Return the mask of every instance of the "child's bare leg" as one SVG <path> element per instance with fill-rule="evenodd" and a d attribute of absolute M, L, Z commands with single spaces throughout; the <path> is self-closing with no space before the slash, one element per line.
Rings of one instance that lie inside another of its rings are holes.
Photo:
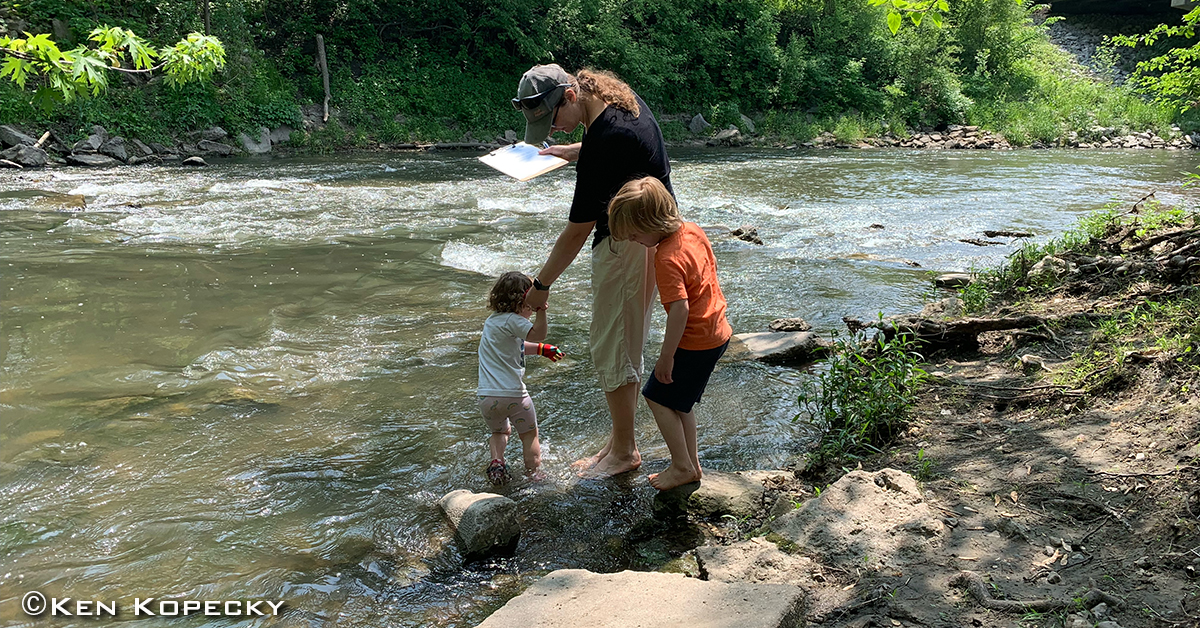
<path fill-rule="evenodd" d="M 537 430 L 533 429 L 519 435 L 523 445 L 523 454 L 526 473 L 532 475 L 536 474 L 540 470 L 541 464 L 541 454 L 540 443 Z"/>
<path fill-rule="evenodd" d="M 698 449 L 697 426 L 696 415 L 692 412 L 678 413 L 681 419 L 687 447 L 691 460 L 696 472 L 696 480 L 701 479 L 703 474 L 698 457 Z"/>
<path fill-rule="evenodd" d="M 493 432 L 488 441 L 492 460 L 499 460 L 503 461 L 505 458 L 505 451 L 511 432 L 511 427 L 502 432 Z"/>
<path fill-rule="evenodd" d="M 692 455 L 688 448 L 687 438 L 685 434 L 683 420 L 680 413 L 648 399 L 646 399 L 671 455 L 671 465 L 663 472 L 649 475 L 651 485 L 660 490 L 666 490 L 699 480 L 698 471 L 692 460 Z"/>

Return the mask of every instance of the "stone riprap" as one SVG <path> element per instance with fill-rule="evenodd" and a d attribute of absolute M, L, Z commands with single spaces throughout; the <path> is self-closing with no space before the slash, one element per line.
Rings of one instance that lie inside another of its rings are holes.
<path fill-rule="evenodd" d="M 612 574 L 597 574 L 585 570 L 568 569 L 551 572 L 479 624 L 479 628 L 637 628 L 792 628 L 802 625 L 804 605 L 803 589 L 792 585 L 704 581 L 677 574 L 626 571 Z"/>
<path fill-rule="evenodd" d="M 463 554 L 470 556 L 485 555 L 506 550 L 514 545 L 520 533 L 516 502 L 506 497 L 489 493 L 474 493 L 463 488 L 449 493 L 440 499 L 438 504 L 449 520 L 461 544 Z"/>

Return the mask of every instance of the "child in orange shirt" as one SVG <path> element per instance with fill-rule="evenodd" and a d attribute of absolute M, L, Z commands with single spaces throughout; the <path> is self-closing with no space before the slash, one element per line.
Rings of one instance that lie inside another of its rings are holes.
<path fill-rule="evenodd" d="M 699 401 L 718 360 L 727 348 L 732 331 L 725 315 L 726 301 L 718 285 L 715 258 L 711 245 L 704 232 L 697 224 L 682 221 L 674 198 L 656 177 L 648 177 L 627 182 L 609 203 L 609 228 L 615 240 L 632 240 L 650 248 L 655 247 L 655 272 L 660 299 L 668 313 L 663 346 L 652 377 L 648 377 L 642 392 L 670 451 L 671 465 L 666 471 L 648 476 L 651 485 L 662 491 L 700 480 L 702 475 L 697 449 L 697 423 L 691 408 Z"/>

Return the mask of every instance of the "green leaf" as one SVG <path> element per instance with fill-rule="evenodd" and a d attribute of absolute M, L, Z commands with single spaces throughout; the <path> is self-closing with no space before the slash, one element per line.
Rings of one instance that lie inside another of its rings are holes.
<path fill-rule="evenodd" d="M 937 10 L 944 13 L 948 13 L 950 10 L 947 0 L 937 0 L 936 4 Z"/>
<path fill-rule="evenodd" d="M 47 113 L 52 112 L 56 106 L 64 102 L 64 96 L 57 90 L 47 86 L 43 86 L 36 90 L 31 100 L 31 104 Z"/>
<path fill-rule="evenodd" d="M 13 57 L 8 57 L 0 68 L 0 78 L 8 76 L 22 88 L 24 88 L 28 72 L 27 67 L 29 62 Z"/>
<path fill-rule="evenodd" d="M 898 12 L 893 11 L 888 13 L 887 22 L 889 29 L 894 36 L 897 33 L 901 25 L 902 17 Z"/>
<path fill-rule="evenodd" d="M 937 28 L 943 28 L 944 24 L 942 15 L 936 12 L 932 12 L 928 14 L 930 20 L 934 23 Z"/>
<path fill-rule="evenodd" d="M 918 12 L 909 13 L 909 17 L 912 23 L 916 26 L 920 26 L 924 15 L 924 13 Z"/>

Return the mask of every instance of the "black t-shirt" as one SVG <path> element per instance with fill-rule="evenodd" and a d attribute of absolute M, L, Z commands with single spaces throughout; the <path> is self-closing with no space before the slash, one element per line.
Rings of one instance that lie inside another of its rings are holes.
<path fill-rule="evenodd" d="M 670 165 L 661 131 L 653 115 L 642 99 L 635 96 L 641 112 L 638 116 L 610 104 L 596 119 L 584 135 L 577 164 L 577 181 L 568 221 L 577 223 L 596 222 L 593 248 L 610 235 L 607 211 L 608 203 L 625 183 L 633 179 L 648 176 L 658 177 L 673 195 L 670 179 Z"/>

